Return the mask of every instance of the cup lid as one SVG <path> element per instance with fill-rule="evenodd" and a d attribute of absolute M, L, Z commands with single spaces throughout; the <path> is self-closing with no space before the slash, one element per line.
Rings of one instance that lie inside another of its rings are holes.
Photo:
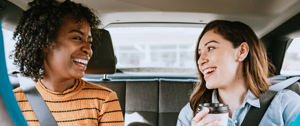
<path fill-rule="evenodd" d="M 230 111 L 228 105 L 220 103 L 201 103 L 203 104 L 199 104 L 198 111 L 198 112 L 205 108 L 209 108 L 210 110 L 209 114 L 210 113 L 216 113 L 214 114 L 219 113 L 229 113 Z"/>

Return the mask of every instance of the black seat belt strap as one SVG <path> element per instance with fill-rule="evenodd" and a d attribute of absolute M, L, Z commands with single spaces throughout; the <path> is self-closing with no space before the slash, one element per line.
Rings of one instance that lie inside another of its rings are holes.
<path fill-rule="evenodd" d="M 54 118 L 44 100 L 35 86 L 35 82 L 31 79 L 29 78 L 23 77 L 20 75 L 18 75 L 19 83 L 20 81 L 20 86 L 22 89 L 30 105 L 38 120 L 41 125 L 42 126 L 57 126 L 57 124 Z"/>
<path fill-rule="evenodd" d="M 278 92 L 269 91 L 267 92 L 266 92 L 262 94 L 261 95 L 259 101 L 260 99 L 260 108 L 258 108 L 251 106 L 251 107 L 245 117 L 241 125 L 242 126 L 258 126 L 260 122 L 268 108 L 274 97 L 277 93 Z"/>
<path fill-rule="evenodd" d="M 262 94 L 261 93 L 260 102 L 260 108 L 256 108 L 252 106 L 251 107 L 244 119 L 244 120 L 241 125 L 242 126 L 258 126 L 260 122 L 268 108 L 274 97 L 277 93 L 277 92 L 282 90 L 288 87 L 296 82 L 300 80 L 300 77 L 294 77 L 289 79 L 288 79 L 284 81 L 278 83 L 274 85 L 270 86 L 269 91 Z"/>

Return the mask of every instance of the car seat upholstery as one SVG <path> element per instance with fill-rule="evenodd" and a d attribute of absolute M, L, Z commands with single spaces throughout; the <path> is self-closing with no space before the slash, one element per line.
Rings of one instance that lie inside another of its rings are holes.
<path fill-rule="evenodd" d="M 197 80 L 169 79 L 142 79 L 138 80 L 134 79 L 129 79 L 125 80 L 113 80 L 109 81 L 97 80 L 90 80 L 88 81 L 109 88 L 117 93 L 123 113 L 125 124 L 125 126 L 172 126 L 176 125 L 178 115 L 182 107 L 186 105 L 189 100 L 189 96 L 191 92 L 194 83 L 198 82 Z"/>
<path fill-rule="evenodd" d="M 183 80 L 165 79 L 161 79 L 159 82 L 159 126 L 175 126 L 176 124 L 178 115 L 183 106 L 184 106 L 189 102 L 189 98 L 191 91 L 193 87 L 193 83 L 198 82 L 195 80 Z"/>
<path fill-rule="evenodd" d="M 158 111 L 158 82 L 157 78 L 152 80 L 140 80 L 128 81 L 126 85 L 126 89 L 125 114 L 125 124 L 130 125 L 134 125 L 135 122 L 145 123 L 145 125 L 156 125 L 158 122 L 158 115 L 157 117 Z"/>
<path fill-rule="evenodd" d="M 298 81 L 299 82 L 295 82 L 295 83 L 291 85 L 284 89 L 287 89 L 291 90 L 295 92 L 299 95 L 300 95 L 300 82 Z"/>

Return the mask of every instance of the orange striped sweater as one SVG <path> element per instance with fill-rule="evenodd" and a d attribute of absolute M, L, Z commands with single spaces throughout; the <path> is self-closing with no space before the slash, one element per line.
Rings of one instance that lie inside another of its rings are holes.
<path fill-rule="evenodd" d="M 94 126 L 92 125 L 111 126 L 124 126 L 123 118 L 122 113 L 118 99 L 116 93 L 108 89 L 79 79 L 80 80 L 76 80 L 75 85 L 71 88 L 63 92 L 54 92 L 48 89 L 39 81 L 36 84 L 37 90 L 39 91 L 47 105 L 53 116 L 59 126 L 66 126 L 85 125 Z M 14 93 L 24 116 L 30 126 L 41 126 L 37 119 L 21 88 L 14 89 Z"/>

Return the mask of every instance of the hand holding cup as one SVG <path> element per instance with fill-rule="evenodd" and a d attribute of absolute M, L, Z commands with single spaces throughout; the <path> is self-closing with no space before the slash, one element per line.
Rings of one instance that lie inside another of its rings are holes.
<path fill-rule="evenodd" d="M 220 126 L 219 123 L 219 122 L 221 119 L 221 117 L 219 116 L 212 116 L 204 119 L 205 116 L 209 113 L 209 109 L 207 108 L 204 109 L 197 113 L 195 117 L 194 117 L 192 122 L 192 126 Z"/>
<path fill-rule="evenodd" d="M 194 117 L 192 122 L 192 126 L 227 126 L 228 121 L 228 117 L 229 109 L 228 105 L 224 104 L 216 103 L 204 103 L 199 105 L 198 112 L 195 117 Z"/>

